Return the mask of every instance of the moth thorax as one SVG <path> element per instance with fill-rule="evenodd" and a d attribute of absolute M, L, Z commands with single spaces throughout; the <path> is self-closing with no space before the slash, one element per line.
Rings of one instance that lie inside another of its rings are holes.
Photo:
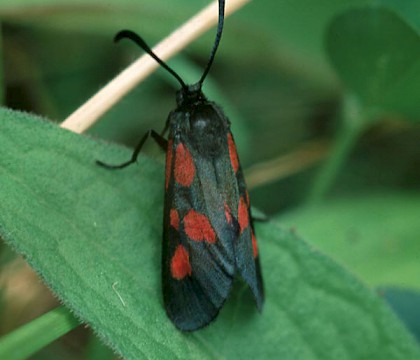
<path fill-rule="evenodd" d="M 207 104 L 204 104 L 197 106 L 191 111 L 189 119 L 190 123 L 190 140 L 198 151 L 203 155 L 209 155 L 213 156 L 221 152 L 222 150 L 226 132 L 223 120 L 211 105 Z"/>

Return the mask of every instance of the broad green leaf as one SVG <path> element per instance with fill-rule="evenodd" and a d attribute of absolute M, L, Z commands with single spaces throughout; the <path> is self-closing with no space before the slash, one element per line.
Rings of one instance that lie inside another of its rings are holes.
<path fill-rule="evenodd" d="M 420 96 L 420 90 L 418 86 L 420 82 L 420 35 L 393 11 L 379 7 L 370 7 L 350 10 L 334 18 L 327 32 L 326 41 L 327 52 L 339 76 L 348 90 L 357 94 L 360 98 L 365 107 L 378 110 L 402 114 L 418 120 L 420 113 L 418 103 Z"/>
<path fill-rule="evenodd" d="M 280 222 L 285 226 L 290 226 L 298 229 L 298 233 L 324 252 L 346 266 L 369 285 L 375 287 L 385 285 L 390 285 L 420 289 L 419 277 L 420 265 L 419 261 L 420 245 L 418 238 L 420 231 L 420 192 L 406 193 L 386 194 L 334 201 L 330 201 L 315 207 L 303 208 L 279 217 Z"/>
<path fill-rule="evenodd" d="M 266 302 L 262 314 L 258 314 L 248 290 L 239 282 L 217 320 L 207 328 L 194 333 L 184 334 L 176 330 L 165 314 L 161 298 L 160 271 L 163 183 L 163 163 L 141 156 L 137 165 L 121 171 L 108 171 L 94 165 L 94 158 L 113 163 L 126 160 L 131 154 L 130 150 L 104 143 L 60 129 L 55 125 L 26 114 L 2 110 L 0 114 L 0 178 L 0 228 L 1 236 L 25 258 L 63 302 L 81 319 L 90 325 L 99 336 L 127 359 L 155 358 L 210 359 L 277 358 L 286 359 L 419 359 L 420 353 L 417 344 L 378 296 L 333 262 L 303 242 L 293 232 L 284 230 L 274 223 L 259 224 L 257 228 L 266 290 Z"/>

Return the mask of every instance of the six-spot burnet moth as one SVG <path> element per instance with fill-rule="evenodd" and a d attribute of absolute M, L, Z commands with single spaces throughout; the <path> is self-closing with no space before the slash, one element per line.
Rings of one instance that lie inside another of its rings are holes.
<path fill-rule="evenodd" d="M 152 130 L 146 133 L 136 148 L 130 160 L 120 165 L 98 164 L 110 168 L 122 168 L 135 162 L 146 139 L 151 135 L 166 152 L 165 196 L 163 230 L 163 244 L 162 281 L 164 302 L 167 314 L 178 329 L 185 331 L 197 330 L 209 324 L 217 315 L 228 296 L 237 272 L 253 293 L 258 309 L 262 309 L 264 297 L 258 250 L 252 221 L 249 197 L 230 127 L 230 123 L 218 105 L 206 99 L 201 89 L 215 56 L 221 37 L 224 19 L 224 0 L 219 0 L 219 18 L 217 32 L 210 58 L 201 78 L 196 84 L 188 85 L 166 64 L 156 56 L 145 42 L 135 33 L 125 30 L 118 33 L 115 39 L 130 38 L 176 78 L 181 85 L 181 89 L 177 92 L 177 108 L 170 113 L 161 136 Z M 168 141 L 162 137 L 168 129 Z"/>

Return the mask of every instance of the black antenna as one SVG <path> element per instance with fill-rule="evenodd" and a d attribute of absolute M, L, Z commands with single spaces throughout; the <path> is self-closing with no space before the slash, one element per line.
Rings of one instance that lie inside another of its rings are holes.
<path fill-rule="evenodd" d="M 171 74 L 176 78 L 183 88 L 187 88 L 187 86 L 178 74 L 163 61 L 156 55 L 142 38 L 137 34 L 132 31 L 128 30 L 123 30 L 118 32 L 114 38 L 114 41 L 117 42 L 124 38 L 127 38 L 133 41 L 154 59 L 164 68 Z"/>
<path fill-rule="evenodd" d="M 115 35 L 114 41 L 117 42 L 124 38 L 128 38 L 134 42 L 154 59 L 164 68 L 177 79 L 180 84 L 185 89 L 188 87 L 178 74 L 156 55 L 143 39 L 139 35 L 132 31 L 128 30 L 122 30 Z M 214 44 L 206 67 L 200 79 L 197 83 L 201 89 L 201 87 L 211 67 L 215 57 L 216 52 L 218 48 L 221 38 L 224 22 L 224 18 L 225 0 L 219 0 L 219 7 L 218 24 L 216 36 Z"/>
<path fill-rule="evenodd" d="M 217 50 L 221 39 L 224 22 L 224 18 L 225 0 L 219 0 L 219 9 L 218 24 L 216 36 L 215 40 L 209 59 L 208 63 L 198 83 L 201 86 L 207 75 L 211 67 L 214 60 L 215 56 Z"/>

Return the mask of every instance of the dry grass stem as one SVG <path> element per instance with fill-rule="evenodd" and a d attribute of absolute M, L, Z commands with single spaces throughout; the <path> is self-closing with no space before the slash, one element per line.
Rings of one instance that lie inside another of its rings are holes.
<path fill-rule="evenodd" d="M 62 122 L 61 127 L 68 129 L 77 133 L 81 133 L 90 127 L 105 113 L 109 110 L 124 96 L 150 74 L 160 66 L 148 55 L 143 55 L 136 61 L 117 76 Z M 218 2 L 214 1 L 153 48 L 153 50 L 161 59 L 165 61 L 185 47 L 194 40 L 217 23 L 218 15 Z M 251 0 L 227 0 L 225 12 L 226 16 L 234 12 Z"/>

